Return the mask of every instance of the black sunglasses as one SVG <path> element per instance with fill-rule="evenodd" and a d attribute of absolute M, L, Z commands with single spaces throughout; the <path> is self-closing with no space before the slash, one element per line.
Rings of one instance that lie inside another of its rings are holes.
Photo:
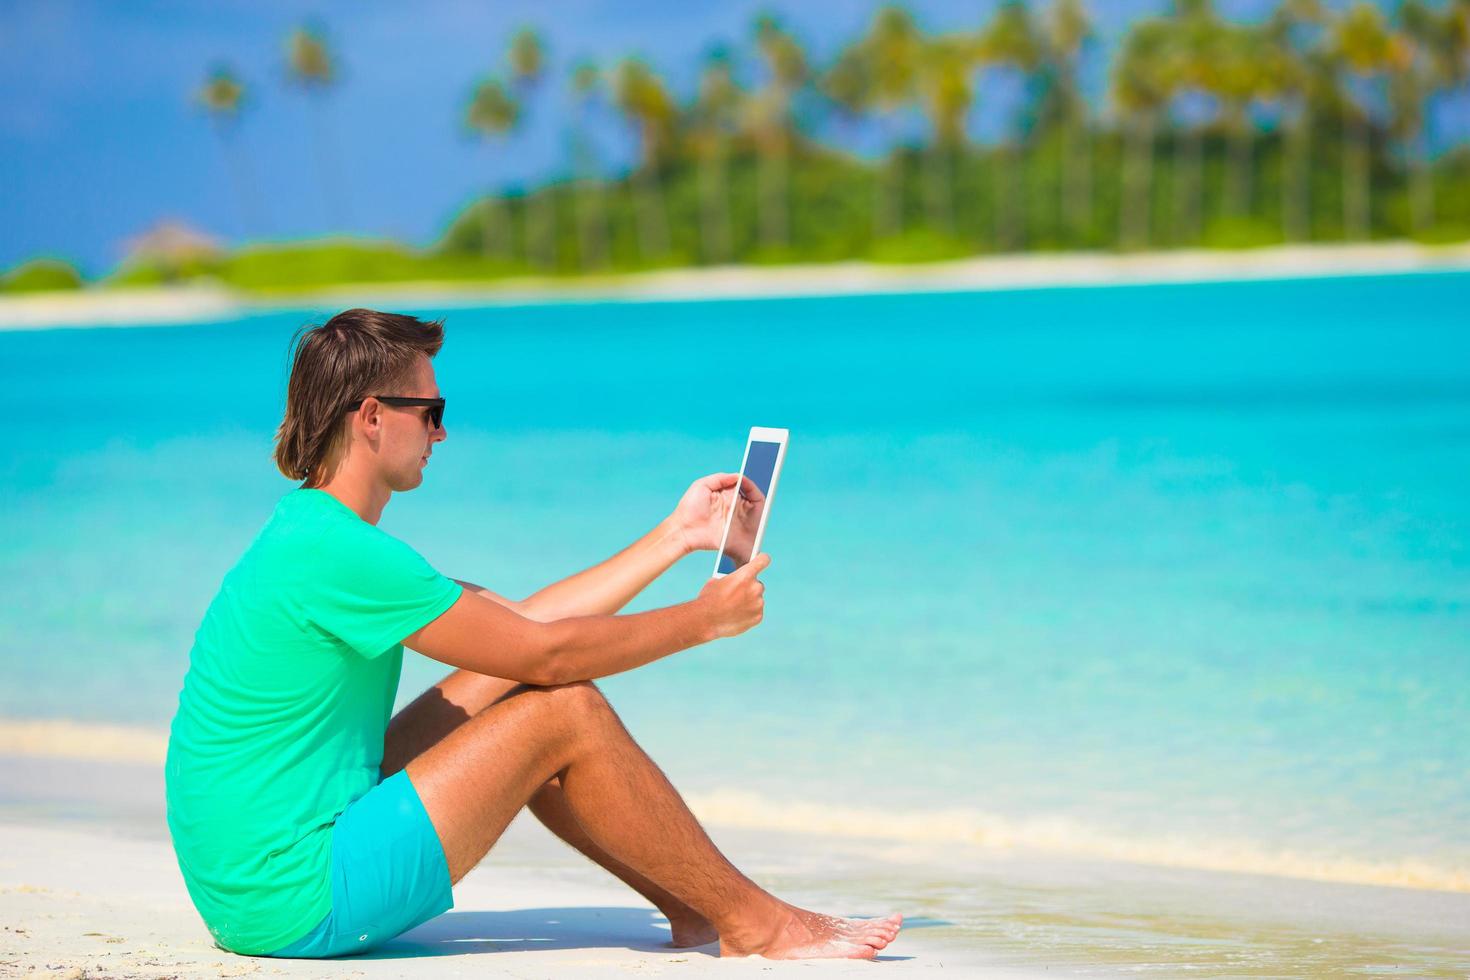
<path fill-rule="evenodd" d="M 445 408 L 445 398 L 426 398 L 387 396 L 370 396 L 385 404 L 396 407 L 429 406 L 428 418 L 436 430 L 441 426 Z M 356 411 L 361 407 L 363 399 L 346 406 L 345 411 Z"/>

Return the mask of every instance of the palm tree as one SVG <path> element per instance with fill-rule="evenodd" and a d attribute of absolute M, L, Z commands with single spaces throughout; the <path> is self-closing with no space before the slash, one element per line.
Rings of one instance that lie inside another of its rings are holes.
<path fill-rule="evenodd" d="M 1043 42 L 1024 0 L 1005 0 L 981 35 L 979 42 L 979 59 L 990 64 L 1014 68 L 1028 78 L 1040 66 L 1044 52 Z M 1024 198 L 1020 184 L 1019 154 L 1025 133 L 1004 134 L 995 154 L 996 166 L 996 235 L 1000 248 L 1013 248 L 1023 244 Z"/>
<path fill-rule="evenodd" d="M 640 251 L 646 260 L 657 259 L 668 252 L 669 233 L 661 186 L 661 170 L 670 148 L 675 107 L 662 82 L 645 61 L 638 58 L 626 58 L 619 64 L 615 85 L 615 100 L 621 112 L 637 130 L 640 147 L 640 160 L 633 173 Z"/>
<path fill-rule="evenodd" d="M 345 182 L 331 150 L 324 101 L 339 79 L 336 62 L 329 49 L 324 31 L 320 26 L 307 24 L 296 28 L 288 37 L 286 44 L 287 83 L 299 88 L 307 94 L 314 118 L 315 150 L 324 211 L 333 225 L 340 228 L 346 226 Z"/>
<path fill-rule="evenodd" d="M 954 232 L 951 171 L 953 160 L 965 145 L 965 123 L 973 98 L 971 78 L 976 48 L 970 38 L 958 35 L 933 38 L 926 45 L 919 76 L 919 86 L 932 133 L 929 150 L 930 172 L 926 185 L 930 224 L 950 234 Z"/>
<path fill-rule="evenodd" d="M 901 231 L 903 223 L 903 147 L 893 129 L 899 112 L 911 104 L 914 97 L 923 39 L 911 15 L 902 7 L 886 6 L 877 12 L 867 34 L 858 43 L 856 56 L 864 62 L 869 81 L 869 106 L 877 111 L 890 129 L 887 181 L 878 180 L 875 210 L 875 237 L 883 237 Z"/>
<path fill-rule="evenodd" d="M 876 105 L 873 63 L 869 52 L 864 46 L 855 43 L 841 50 L 830 66 L 818 78 L 818 87 L 839 120 L 853 128 L 861 123 L 866 113 Z M 875 229 L 883 193 L 883 182 L 880 163 L 874 170 L 874 213 Z"/>
<path fill-rule="evenodd" d="M 1094 34 L 1084 0 L 1054 0 L 1045 19 L 1046 53 L 1053 79 L 1053 115 L 1062 132 L 1061 149 L 1061 208 L 1064 218 L 1060 225 L 1069 230 L 1072 241 L 1085 241 L 1092 226 L 1091 205 L 1091 169 L 1092 143 L 1088 126 L 1088 111 L 1079 78 L 1079 62 L 1083 48 Z"/>
<path fill-rule="evenodd" d="M 1434 223 L 1433 187 L 1430 179 L 1425 121 L 1426 101 L 1434 90 L 1455 80 L 1457 68 L 1453 11 L 1448 11 L 1442 16 L 1421 0 L 1404 0 L 1398 13 L 1402 31 L 1397 37 L 1391 90 L 1394 106 L 1394 130 L 1404 144 L 1410 187 L 1410 218 L 1413 231 L 1422 232 Z"/>
<path fill-rule="evenodd" d="M 756 23 L 756 41 L 766 67 L 767 85 L 751 103 L 753 130 L 760 160 L 758 209 L 763 243 L 770 249 L 787 246 L 789 237 L 789 195 L 787 189 L 790 157 L 794 134 L 791 115 L 793 95 L 807 82 L 808 72 L 806 57 L 799 44 L 772 16 L 759 17 Z"/>
<path fill-rule="evenodd" d="M 1177 111 L 1182 97 L 1215 94 L 1216 80 L 1213 68 L 1220 37 L 1227 29 L 1216 13 L 1211 0 L 1175 0 L 1172 21 L 1172 37 L 1168 52 L 1163 58 L 1161 81 Z M 1198 241 L 1203 225 L 1203 147 L 1205 120 L 1186 118 L 1178 122 L 1175 139 L 1178 147 L 1174 163 L 1174 240 L 1178 243 Z"/>
<path fill-rule="evenodd" d="M 606 211 L 601 183 L 596 174 L 597 163 L 590 135 L 590 119 L 601 89 L 601 76 L 594 62 L 582 60 L 573 67 L 570 81 L 575 107 L 575 121 L 572 152 L 578 188 L 576 198 L 579 251 L 584 269 L 605 263 L 608 256 L 608 236 Z"/>
<path fill-rule="evenodd" d="M 523 27 L 511 39 L 508 57 L 512 76 L 518 84 L 534 85 L 543 75 L 545 60 L 545 47 L 538 33 L 533 28 Z"/>
<path fill-rule="evenodd" d="M 511 39 L 508 54 L 510 76 L 522 107 L 535 100 L 544 74 L 545 50 L 542 40 L 534 29 L 522 27 Z M 537 264 L 543 267 L 554 267 L 556 263 L 555 212 L 554 189 L 548 185 L 535 192 L 528 192 L 526 198 L 526 254 Z"/>
<path fill-rule="evenodd" d="M 1281 201 L 1283 236 L 1288 242 L 1310 238 L 1311 191 L 1311 143 L 1315 107 L 1321 102 L 1326 74 L 1323 70 L 1320 47 L 1308 33 L 1319 30 L 1327 17 L 1319 0 L 1283 0 L 1270 16 L 1265 29 L 1266 42 L 1274 49 L 1273 58 L 1283 73 L 1282 90 L 1284 95 L 1282 152 Z"/>
<path fill-rule="evenodd" d="M 492 145 L 500 144 L 505 136 L 518 126 L 521 108 L 498 79 L 487 78 L 476 86 L 465 114 L 465 124 L 472 134 Z M 487 257 L 509 258 L 509 235 L 505 234 L 499 191 L 492 190 L 481 203 L 482 231 L 482 247 Z"/>
<path fill-rule="evenodd" d="M 699 161 L 699 185 L 702 249 L 705 261 L 712 263 L 728 262 L 732 256 L 729 205 L 727 185 L 727 168 L 730 145 L 737 126 L 741 92 L 734 79 L 729 51 L 719 45 L 707 54 L 701 76 L 698 93 L 691 115 L 690 137 L 695 156 Z"/>
<path fill-rule="evenodd" d="M 1333 51 L 1348 75 L 1360 77 L 1379 75 L 1392 64 L 1392 39 L 1381 10 L 1365 0 L 1358 0 L 1333 26 Z M 1342 174 L 1344 183 L 1344 226 L 1349 238 L 1364 238 L 1368 236 L 1371 211 L 1371 121 L 1368 111 L 1349 95 L 1343 99 L 1343 114 L 1346 133 L 1346 159 Z"/>
<path fill-rule="evenodd" d="M 1273 50 L 1262 33 L 1253 27 L 1233 25 L 1218 33 L 1211 68 L 1213 89 L 1222 101 L 1224 123 L 1229 143 L 1229 162 L 1226 199 L 1228 213 L 1238 217 L 1251 211 L 1254 125 L 1249 112 L 1255 100 L 1275 94 L 1280 69 L 1268 62 L 1267 58 Z"/>
<path fill-rule="evenodd" d="M 235 139 L 241 111 L 247 103 L 246 87 L 230 66 L 222 63 L 212 68 L 203 85 L 196 91 L 195 100 L 209 116 L 219 137 L 232 177 L 243 229 L 261 231 L 263 227 L 261 219 L 263 212 L 255 187 L 253 169 L 244 148 Z"/>
<path fill-rule="evenodd" d="M 1154 129 L 1158 114 L 1168 97 L 1169 74 L 1166 60 L 1170 54 L 1172 25 L 1161 19 L 1149 19 L 1136 24 L 1125 40 L 1121 51 L 1115 60 L 1112 76 L 1112 98 L 1123 117 L 1126 139 L 1119 238 L 1125 247 L 1140 247 L 1148 243 L 1151 172 L 1154 149 Z"/>

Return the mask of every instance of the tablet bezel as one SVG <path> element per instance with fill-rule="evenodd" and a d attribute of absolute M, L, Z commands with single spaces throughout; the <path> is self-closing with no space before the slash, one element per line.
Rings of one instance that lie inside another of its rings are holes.
<path fill-rule="evenodd" d="M 760 553 L 760 548 L 773 504 L 789 440 L 789 429 L 753 426 L 750 430 L 737 476 L 744 476 L 751 446 L 756 441 L 778 443 L 778 449 L 763 510 L 752 545 L 751 560 Z M 720 565 L 736 508 L 732 505 L 726 519 L 719 545 L 716 551 L 713 577 L 720 578 L 728 573 L 720 572 Z M 735 488 L 738 495 L 739 481 Z"/>

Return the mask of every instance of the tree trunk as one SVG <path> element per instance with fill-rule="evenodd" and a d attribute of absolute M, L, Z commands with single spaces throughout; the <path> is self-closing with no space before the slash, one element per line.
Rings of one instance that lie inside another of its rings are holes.
<path fill-rule="evenodd" d="M 1075 203 L 1073 168 L 1069 162 L 1075 151 L 1076 134 L 1074 122 L 1069 117 L 1061 123 L 1059 138 L 1059 148 L 1058 173 L 1059 177 L 1058 196 L 1056 201 L 1057 219 L 1055 226 L 1060 241 L 1064 244 L 1071 244 L 1074 239 L 1074 220 L 1072 209 Z"/>
<path fill-rule="evenodd" d="M 1124 188 L 1120 233 L 1124 247 L 1139 248 L 1148 245 L 1150 216 L 1149 202 L 1153 148 L 1152 118 L 1141 112 L 1134 118 L 1125 151 Z"/>
<path fill-rule="evenodd" d="M 1310 174 L 1311 120 L 1309 105 L 1304 102 L 1294 125 L 1287 129 L 1283 138 L 1281 187 L 1282 195 L 1283 234 L 1286 241 L 1304 241 L 1310 238 L 1310 211 L 1311 197 Z"/>
<path fill-rule="evenodd" d="M 1252 136 L 1248 120 L 1242 120 L 1239 124 L 1231 126 L 1229 137 L 1230 175 L 1229 184 L 1230 213 L 1235 217 L 1247 216 L 1251 210 L 1252 187 L 1251 170 L 1253 163 Z"/>
<path fill-rule="evenodd" d="M 937 139 L 932 142 L 928 152 L 929 171 L 926 186 L 930 223 L 934 228 L 947 234 L 953 234 L 954 230 L 950 173 L 952 148 L 946 143 Z"/>
<path fill-rule="evenodd" d="M 701 226 L 704 257 L 707 264 L 720 264 L 730 261 L 730 239 L 728 194 L 726 188 L 726 148 L 722 142 L 711 149 L 702 158 L 699 176 L 701 207 Z"/>
<path fill-rule="evenodd" d="M 651 164 L 645 164 L 638 169 L 634 179 L 640 251 L 645 261 L 660 258 L 667 254 L 669 240 L 667 219 L 663 204 L 660 177 L 655 166 Z"/>
<path fill-rule="evenodd" d="M 548 184 L 533 194 L 528 195 L 525 200 L 526 254 L 529 264 L 544 269 L 554 268 L 556 260 L 554 187 Z"/>
<path fill-rule="evenodd" d="M 1193 244 L 1199 241 L 1202 231 L 1202 197 L 1203 191 L 1202 168 L 1202 134 L 1198 126 L 1190 126 L 1181 135 L 1180 152 L 1176 161 L 1175 202 L 1176 219 L 1175 224 L 1176 244 Z"/>
<path fill-rule="evenodd" d="M 594 155 L 587 136 L 586 106 L 579 109 L 573 133 L 573 154 L 576 179 L 572 192 L 572 200 L 576 230 L 579 262 L 584 269 L 600 266 L 608 260 L 608 229 L 603 187 L 597 176 Z"/>
<path fill-rule="evenodd" d="M 579 183 L 577 195 L 579 242 L 583 268 L 590 268 L 602 265 L 607 261 L 607 227 L 602 185 L 594 178 L 584 177 Z"/>
<path fill-rule="evenodd" d="M 787 136 L 783 133 L 772 140 L 760 157 L 759 181 L 760 185 L 759 206 L 762 243 L 765 247 L 774 249 L 783 248 L 788 244 L 788 196 L 786 191 L 787 165 Z"/>
<path fill-rule="evenodd" d="M 487 194 L 481 203 L 482 239 L 482 251 L 485 258 L 492 259 L 496 257 L 494 246 L 495 236 L 497 227 L 495 198 L 493 192 Z"/>
<path fill-rule="evenodd" d="M 1093 242 L 1095 210 L 1093 198 L 1092 163 L 1094 151 L 1093 134 L 1084 117 L 1078 130 L 1080 134 L 1079 151 L 1073 160 L 1075 164 L 1072 207 L 1077 229 L 1080 233 L 1077 240 L 1077 244 L 1088 245 Z"/>
<path fill-rule="evenodd" d="M 1427 132 L 1422 123 L 1413 142 L 1409 164 L 1411 218 L 1413 233 L 1422 233 L 1432 226 L 1435 220 L 1433 193 L 1429 163 Z"/>
<path fill-rule="evenodd" d="M 874 197 L 874 241 L 896 234 L 902 230 L 903 220 L 903 169 L 902 147 L 895 137 L 890 113 L 885 119 L 885 124 L 889 131 L 889 148 L 886 159 L 879 165 L 875 174 Z"/>
<path fill-rule="evenodd" d="M 1344 228 L 1346 237 L 1359 240 L 1367 238 L 1371 190 L 1369 186 L 1370 174 L 1366 129 L 1352 108 L 1348 108 L 1345 123 L 1347 130 L 1345 145 L 1347 160 L 1343 168 L 1344 190 Z"/>
<path fill-rule="evenodd" d="M 1017 200 L 1017 169 L 1016 160 L 1011 143 L 1000 144 L 993 155 L 996 203 L 996 235 L 998 247 L 1004 252 L 1019 248 L 1020 244 L 1017 228 L 1018 224 L 1017 216 L 1021 202 Z"/>

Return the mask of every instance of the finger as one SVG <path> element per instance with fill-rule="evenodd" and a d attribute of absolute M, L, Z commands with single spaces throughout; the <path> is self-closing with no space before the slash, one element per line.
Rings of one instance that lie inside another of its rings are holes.
<path fill-rule="evenodd" d="M 714 491 L 726 490 L 734 487 L 740 478 L 739 474 L 727 473 L 717 473 L 703 477 L 697 482 L 707 489 Z"/>
<path fill-rule="evenodd" d="M 740 576 L 743 579 L 755 576 L 769 564 L 769 557 L 763 553 L 752 560 L 747 562 L 730 574 L 730 577 Z"/>

